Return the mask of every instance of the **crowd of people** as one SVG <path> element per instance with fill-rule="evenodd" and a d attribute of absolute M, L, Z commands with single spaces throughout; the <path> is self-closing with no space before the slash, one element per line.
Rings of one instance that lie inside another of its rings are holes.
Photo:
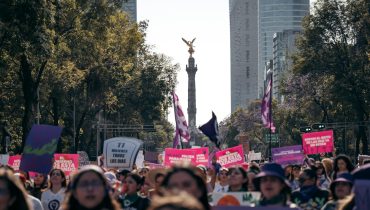
<path fill-rule="evenodd" d="M 176 165 L 169 168 L 154 168 L 145 167 L 132 170 L 122 170 L 108 169 L 94 165 L 84 166 L 71 176 L 67 176 L 61 169 L 52 169 L 49 174 L 35 174 L 32 178 L 25 171 L 14 171 L 10 166 L 0 166 L 0 210 L 88 210 L 209 210 L 218 204 L 211 202 L 210 193 L 255 192 L 259 192 L 260 196 L 257 202 L 250 203 L 250 207 L 282 207 L 306 210 L 356 210 L 354 183 L 359 179 L 370 179 L 370 160 L 366 160 L 358 166 L 354 166 L 350 158 L 344 155 L 340 155 L 333 159 L 327 158 L 317 161 L 308 158 L 303 165 L 289 165 L 283 166 L 276 163 L 250 163 L 247 169 L 241 166 L 235 166 L 228 168 L 222 167 L 215 161 L 208 167 L 202 166 Z"/>

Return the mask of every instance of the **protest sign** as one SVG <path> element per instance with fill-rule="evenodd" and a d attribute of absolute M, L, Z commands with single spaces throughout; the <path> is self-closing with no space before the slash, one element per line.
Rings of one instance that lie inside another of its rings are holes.
<path fill-rule="evenodd" d="M 78 165 L 79 169 L 84 166 L 87 165 L 91 164 L 90 163 L 88 155 L 85 151 L 77 151 L 77 153 L 79 156 L 79 163 Z"/>
<path fill-rule="evenodd" d="M 53 167 L 59 169 L 63 170 L 67 176 L 76 171 L 77 171 L 79 162 L 79 155 L 77 154 L 54 154 L 54 163 Z"/>
<path fill-rule="evenodd" d="M 186 162 L 184 163 L 189 163 L 196 166 L 200 165 L 207 166 L 208 166 L 209 151 L 207 147 L 199 147 L 201 148 L 181 149 L 165 148 L 165 154 L 164 165 L 167 166 L 172 166 L 170 165 Z"/>
<path fill-rule="evenodd" d="M 0 154 L 0 166 L 3 165 L 7 165 L 8 164 L 9 156 L 8 154 Z"/>
<path fill-rule="evenodd" d="M 356 209 L 363 210 L 370 210 L 370 181 L 368 180 L 355 180 L 354 190 L 356 196 L 355 197 Z"/>
<path fill-rule="evenodd" d="M 282 165 L 285 166 L 285 165 L 294 164 L 302 165 L 304 160 L 304 156 L 301 145 L 297 145 L 293 146 L 289 146 L 277 148 L 273 148 L 271 149 L 273 161 Z"/>
<path fill-rule="evenodd" d="M 324 131 L 307 133 L 302 134 L 302 142 L 304 153 L 305 154 L 309 155 L 310 154 L 317 154 L 321 153 L 332 152 L 333 150 L 333 140 L 334 142 L 333 134 L 333 130 L 328 130 Z"/>
<path fill-rule="evenodd" d="M 151 169 L 165 168 L 165 166 L 161 164 L 157 164 L 148 162 L 147 161 L 144 165 L 150 169 L 153 170 Z"/>
<path fill-rule="evenodd" d="M 208 147 L 200 147 L 202 148 L 197 148 L 191 149 L 195 151 L 195 158 L 194 163 L 196 166 L 201 165 L 206 166 L 206 168 L 209 164 L 209 151 Z"/>
<path fill-rule="evenodd" d="M 251 161 L 249 162 L 256 160 L 261 160 L 262 158 L 262 153 L 260 152 L 255 153 L 254 151 L 250 151 L 248 155 L 248 161 Z"/>
<path fill-rule="evenodd" d="M 8 163 L 8 165 L 14 169 L 15 171 L 19 171 L 19 169 L 21 161 L 21 155 L 16 155 L 12 156 L 9 156 Z"/>
<path fill-rule="evenodd" d="M 132 170 L 133 165 L 137 156 L 139 149 L 143 143 L 141 140 L 135 138 L 127 137 L 115 137 L 117 138 L 112 138 L 104 141 L 104 167 L 111 168 L 115 168 Z"/>
<path fill-rule="evenodd" d="M 23 152 L 20 165 L 20 169 L 24 171 L 31 171 L 46 174 L 51 170 L 52 166 L 52 162 L 59 138 L 62 132 L 62 128 L 57 126 L 43 125 L 33 125 L 31 130 L 27 137 L 25 146 Z"/>
<path fill-rule="evenodd" d="M 211 203 L 215 206 L 249 206 L 258 202 L 261 196 L 260 192 L 230 192 L 226 193 L 214 193 L 210 196 L 209 201 Z"/>
<path fill-rule="evenodd" d="M 220 151 L 216 152 L 216 155 L 217 161 L 221 166 L 226 167 L 230 167 L 236 165 L 242 165 L 240 164 L 244 163 L 244 154 L 242 145 L 238 145 L 238 146 L 230 148 Z"/>
<path fill-rule="evenodd" d="M 186 163 L 193 163 L 193 162 L 195 158 L 195 150 L 189 149 L 179 149 L 167 148 L 165 149 L 164 164 L 166 166 L 172 166 L 173 164 Z"/>
<path fill-rule="evenodd" d="M 301 210 L 298 208 L 280 207 L 272 206 L 274 207 L 256 207 L 238 206 L 216 206 L 212 207 L 212 210 Z"/>

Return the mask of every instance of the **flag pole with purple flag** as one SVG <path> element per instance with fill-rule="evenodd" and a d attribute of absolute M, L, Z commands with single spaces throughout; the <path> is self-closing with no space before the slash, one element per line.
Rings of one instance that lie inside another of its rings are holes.
<path fill-rule="evenodd" d="M 261 114 L 263 125 L 265 128 L 269 128 L 269 138 L 270 136 L 269 143 L 269 156 L 270 160 L 271 160 L 272 134 L 273 133 L 274 133 L 276 128 L 275 127 L 272 118 L 272 91 L 273 77 L 273 73 L 269 71 L 267 74 L 269 77 L 268 83 L 265 90 L 264 96 L 262 100 L 261 109 Z"/>
<path fill-rule="evenodd" d="M 217 118 L 213 111 L 212 113 L 212 117 L 208 122 L 198 128 L 202 131 L 203 135 L 204 134 L 215 144 L 217 148 L 220 148 L 221 141 L 220 140 L 218 126 Z"/>
<path fill-rule="evenodd" d="M 172 93 L 173 97 L 174 112 L 176 124 L 176 129 L 175 136 L 173 142 L 173 148 L 176 148 L 180 142 L 180 147 L 183 148 L 182 142 L 189 142 L 190 138 L 190 135 L 187 124 L 186 119 L 183 112 L 179 102 L 178 96 L 174 92 Z M 181 139 L 183 138 L 184 140 Z"/>

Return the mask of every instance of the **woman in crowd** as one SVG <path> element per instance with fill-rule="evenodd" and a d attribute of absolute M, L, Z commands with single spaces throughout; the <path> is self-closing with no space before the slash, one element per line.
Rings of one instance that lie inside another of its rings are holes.
<path fill-rule="evenodd" d="M 307 168 L 302 171 L 299 178 L 300 186 L 299 190 L 293 192 L 291 197 L 291 201 L 298 205 L 301 208 L 305 210 L 307 209 L 314 210 L 320 210 L 328 200 L 329 194 L 330 193 L 326 190 L 320 189 L 317 185 L 317 176 L 316 171 L 314 166 L 311 168 Z"/>
<path fill-rule="evenodd" d="M 40 173 L 36 173 L 36 174 L 34 178 L 34 185 L 32 189 L 30 190 L 30 194 L 35 197 L 39 199 L 41 199 L 41 195 L 43 191 L 47 188 L 47 176 L 44 174 Z"/>
<path fill-rule="evenodd" d="M 163 181 L 162 186 L 166 189 L 171 192 L 184 191 L 188 193 L 193 196 L 200 201 L 203 206 L 204 210 L 210 210 L 210 207 L 208 201 L 207 188 L 205 183 L 201 176 L 199 176 L 196 171 L 199 169 L 188 167 L 179 167 L 175 166 L 169 171 Z"/>
<path fill-rule="evenodd" d="M 299 187 L 299 176 L 301 171 L 301 167 L 298 165 L 293 165 L 292 168 L 291 175 L 290 173 L 289 180 L 290 186 L 292 191 L 299 189 L 300 185 Z"/>
<path fill-rule="evenodd" d="M 0 168 L 0 209 L 3 210 L 30 210 L 32 209 L 31 205 L 28 200 L 27 195 L 27 193 L 24 188 L 20 182 L 20 180 L 15 177 L 11 170 L 8 170 L 4 168 Z"/>
<path fill-rule="evenodd" d="M 354 166 L 351 161 L 349 157 L 345 155 L 339 155 L 335 158 L 334 162 L 333 167 L 334 165 L 333 174 L 332 180 L 335 180 L 339 174 L 344 173 L 350 173 L 354 170 Z"/>
<path fill-rule="evenodd" d="M 120 200 L 123 209 L 138 210 L 146 210 L 149 206 L 150 202 L 148 198 L 144 198 L 139 195 L 139 192 L 143 184 L 143 179 L 139 175 L 130 173 L 126 176 L 125 183 L 122 183 L 126 185 L 126 192 L 122 199 L 123 200 Z"/>
<path fill-rule="evenodd" d="M 260 206 L 273 207 L 283 207 L 296 208 L 297 206 L 289 201 L 291 190 L 289 185 L 289 181 L 286 179 L 284 169 L 279 164 L 273 163 L 268 163 L 263 166 L 261 172 L 257 175 L 253 181 L 256 189 L 261 192 L 261 199 L 258 205 Z"/>
<path fill-rule="evenodd" d="M 115 201 L 109 192 L 110 190 L 110 185 L 105 177 L 101 168 L 97 166 L 92 165 L 88 165 L 79 170 L 77 174 L 73 178 L 70 184 L 70 188 L 66 195 L 65 199 L 62 205 L 61 210 L 73 210 L 77 209 L 86 210 L 119 210 L 120 206 L 117 201 Z"/>
<path fill-rule="evenodd" d="M 149 171 L 148 176 L 148 180 L 151 185 L 154 187 L 150 190 L 149 191 L 149 199 L 152 199 L 153 196 L 158 195 L 162 195 L 161 192 L 161 186 L 164 179 L 166 172 L 167 174 L 167 169 L 161 168 L 157 168 Z"/>
<path fill-rule="evenodd" d="M 49 180 L 48 188 L 41 195 L 41 200 L 44 210 L 54 210 L 59 209 L 60 206 L 63 200 L 64 200 L 67 183 L 65 174 L 62 170 L 58 169 L 52 169 L 49 174 L 50 179 Z"/>
<path fill-rule="evenodd" d="M 229 170 L 227 168 L 223 167 L 222 167 L 217 175 L 217 181 L 214 188 L 213 192 L 219 192 L 224 193 L 222 192 L 227 192 L 229 187 L 228 184 L 228 174 Z"/>
<path fill-rule="evenodd" d="M 258 173 L 260 172 L 260 168 L 257 163 L 253 162 L 251 162 L 249 167 L 248 170 L 247 174 L 248 178 L 248 191 L 256 191 L 255 186 L 254 188 L 253 180 Z"/>
<path fill-rule="evenodd" d="M 325 189 L 329 189 L 329 186 L 331 182 L 331 180 L 327 175 L 325 168 L 321 162 L 319 161 L 318 160 L 315 164 L 317 171 L 316 171 L 318 179 L 318 183 L 317 183 L 319 187 Z"/>
<path fill-rule="evenodd" d="M 335 210 L 338 208 L 339 204 L 338 204 L 340 199 L 341 200 L 345 198 L 351 194 L 351 192 L 353 184 L 353 177 L 351 174 L 347 173 L 343 173 L 339 175 L 337 179 L 333 181 L 330 185 L 330 189 L 332 194 L 333 200 L 330 201 L 326 203 L 322 210 Z"/>
<path fill-rule="evenodd" d="M 244 192 L 248 191 L 248 179 L 247 172 L 241 167 L 234 167 L 229 169 L 229 192 Z"/>
<path fill-rule="evenodd" d="M 329 158 L 325 158 L 321 160 L 322 163 L 324 167 L 327 174 L 327 177 L 332 178 L 333 174 L 333 160 Z"/>

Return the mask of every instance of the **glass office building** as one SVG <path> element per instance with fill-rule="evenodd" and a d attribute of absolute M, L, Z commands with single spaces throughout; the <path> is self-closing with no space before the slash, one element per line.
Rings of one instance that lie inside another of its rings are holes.
<path fill-rule="evenodd" d="M 274 34 L 286 30 L 299 30 L 303 29 L 301 25 L 303 17 L 309 14 L 310 3 L 309 0 L 259 0 L 258 5 L 259 10 L 258 17 L 258 60 L 258 87 L 259 97 L 263 96 L 265 75 L 266 75 L 265 68 L 266 62 L 273 58 L 273 42 Z"/>

